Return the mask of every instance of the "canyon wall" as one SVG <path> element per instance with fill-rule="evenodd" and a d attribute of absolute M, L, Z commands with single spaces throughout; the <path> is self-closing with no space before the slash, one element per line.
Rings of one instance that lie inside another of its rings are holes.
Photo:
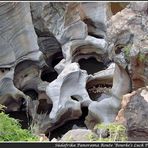
<path fill-rule="evenodd" d="M 144 117 L 134 114 L 138 121 L 136 124 L 133 117 L 130 121 L 129 116 L 134 110 L 138 110 L 137 106 L 141 106 L 144 96 L 145 103 L 141 111 L 142 114 L 146 115 L 148 95 L 147 96 L 148 74 L 148 2 L 115 2 L 56 2 L 11 2 L 7 3 L 1 2 L 0 5 L 0 84 L 0 103 L 7 107 L 5 112 L 10 114 L 17 113 L 21 115 L 22 111 L 27 116 L 23 119 L 28 121 L 29 127 L 35 134 L 45 134 L 51 138 L 59 136 L 74 128 L 82 128 L 92 130 L 96 124 L 101 123 L 108 124 L 116 121 L 122 123 L 129 129 L 133 129 L 133 121 L 138 128 L 139 122 L 143 122 Z M 124 95 L 140 89 L 144 89 L 143 96 L 139 96 L 139 92 L 133 99 L 128 99 L 128 103 L 123 107 L 121 102 L 124 101 Z M 141 129 L 147 129 L 147 124 L 142 123 Z M 130 102 L 133 109 L 129 110 Z"/>

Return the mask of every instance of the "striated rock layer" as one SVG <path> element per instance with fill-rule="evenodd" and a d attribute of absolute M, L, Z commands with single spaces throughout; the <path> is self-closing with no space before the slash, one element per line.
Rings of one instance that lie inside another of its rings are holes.
<path fill-rule="evenodd" d="M 38 135 L 42 134 L 51 137 L 57 128 L 64 127 L 68 121 L 82 120 L 82 116 L 84 121 L 82 128 L 92 129 L 98 123 L 102 123 L 107 124 L 115 121 L 117 115 L 119 121 L 124 121 L 130 134 L 141 130 L 146 132 L 147 125 L 145 121 L 140 124 L 144 115 L 146 118 L 146 103 L 144 103 L 147 93 L 145 87 L 141 92 L 129 94 L 127 96 L 129 103 L 121 107 L 121 101 L 125 100 L 123 96 L 131 92 L 147 85 L 148 79 L 148 58 L 147 60 L 148 48 L 147 36 L 148 34 L 148 21 L 147 17 L 148 3 L 144 2 L 140 3 L 136 2 L 125 3 L 95 2 L 37 2 L 33 3 L 25 2 L 14 2 L 4 3 L 0 3 L 0 85 L 0 103 L 7 106 L 6 113 L 24 111 L 27 115 L 31 130 Z M 134 111 L 138 112 L 139 115 L 135 114 Z M 132 105 L 132 112 L 129 110 Z M 124 116 L 120 113 L 124 112 Z"/>

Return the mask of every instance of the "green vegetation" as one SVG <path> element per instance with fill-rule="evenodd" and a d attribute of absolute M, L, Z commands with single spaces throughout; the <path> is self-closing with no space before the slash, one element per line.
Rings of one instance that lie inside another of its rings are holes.
<path fill-rule="evenodd" d="M 116 123 L 111 123 L 107 125 L 101 124 L 97 124 L 94 128 L 94 130 L 99 130 L 97 131 L 101 134 L 99 135 L 98 136 L 98 137 L 91 135 L 89 137 L 91 142 L 92 141 L 105 141 L 109 142 L 122 141 L 127 141 L 127 138 L 126 129 L 123 125 Z M 109 135 L 104 138 L 103 137 L 101 133 L 103 132 L 101 131 L 108 131 L 108 133 Z"/>
<path fill-rule="evenodd" d="M 131 45 L 130 44 L 124 47 L 124 51 L 125 57 L 128 62 L 130 61 L 130 55 Z M 139 52 L 137 57 L 137 61 L 138 60 L 141 62 L 148 62 L 148 59 L 144 53 Z"/>
<path fill-rule="evenodd" d="M 126 46 L 125 45 L 124 50 L 125 58 L 129 61 L 130 60 L 129 56 L 130 58 L 130 53 L 131 45 L 130 44 Z"/>
<path fill-rule="evenodd" d="M 141 53 L 138 54 L 138 59 L 140 62 L 144 62 L 146 59 L 145 55 Z"/>
<path fill-rule="evenodd" d="M 21 127 L 20 123 L 15 119 L 8 116 L 10 115 L 8 115 L 3 112 L 2 111 L 4 107 L 5 106 L 0 105 L 0 111 L 1 109 L 0 118 L 0 141 L 10 141 L 8 142 L 13 141 L 39 141 L 38 137 L 32 134 L 29 130 L 23 129 Z"/>

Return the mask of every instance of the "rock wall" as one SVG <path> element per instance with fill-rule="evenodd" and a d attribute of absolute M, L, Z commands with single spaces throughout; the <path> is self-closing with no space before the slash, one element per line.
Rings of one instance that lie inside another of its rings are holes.
<path fill-rule="evenodd" d="M 107 124 L 115 121 L 117 115 L 121 107 L 121 102 L 124 95 L 140 88 L 148 85 L 148 44 L 147 40 L 148 30 L 148 21 L 147 17 L 148 13 L 148 3 L 144 2 L 140 3 L 136 2 L 124 3 L 96 2 L 74 2 L 70 3 L 66 2 L 34 2 L 30 3 L 26 2 L 10 2 L 8 3 L 0 3 L 0 62 L 0 103 L 7 106 L 6 113 L 24 111 L 29 118 L 30 126 L 32 131 L 37 134 L 45 134 L 50 136 L 54 130 L 62 126 L 70 120 L 81 120 L 81 116 L 85 116 L 84 127 L 92 130 L 96 123 L 102 123 Z M 84 113 L 83 108 L 87 108 L 88 112 Z M 146 106 L 144 106 L 142 113 L 145 113 Z M 130 125 L 130 121 L 126 115 L 127 121 Z M 124 112 L 130 112 L 128 109 Z M 137 107 L 134 104 L 134 109 Z M 140 122 L 143 119 L 139 118 Z M 130 127 L 126 124 L 127 128 Z"/>

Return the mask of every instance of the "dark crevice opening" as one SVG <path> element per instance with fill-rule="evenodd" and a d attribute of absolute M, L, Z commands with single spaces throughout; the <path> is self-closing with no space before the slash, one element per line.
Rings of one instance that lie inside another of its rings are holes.
<path fill-rule="evenodd" d="M 10 68 L 0 68 L 0 70 L 3 74 L 5 71 L 10 71 Z"/>
<path fill-rule="evenodd" d="M 71 99 L 77 101 L 79 101 L 76 97 L 72 96 L 71 95 Z"/>
<path fill-rule="evenodd" d="M 32 100 L 37 100 L 38 96 L 38 94 L 35 90 L 31 89 L 23 91 L 24 93 L 25 94 L 29 96 Z"/>
<path fill-rule="evenodd" d="M 51 72 L 47 70 L 46 72 L 46 70 L 44 71 L 43 71 L 41 75 L 41 79 L 44 81 L 51 82 L 57 78 L 58 74 L 56 71 Z"/>
<path fill-rule="evenodd" d="M 104 36 L 95 34 L 90 32 L 87 34 L 89 35 L 99 39 L 104 39 Z"/>
<path fill-rule="evenodd" d="M 56 53 L 52 56 L 51 63 L 50 62 L 51 67 L 50 68 L 48 67 L 44 67 L 44 69 L 41 74 L 41 79 L 44 81 L 51 82 L 57 78 L 58 74 L 54 69 L 54 68 L 63 58 L 62 52 L 58 52 Z"/>
<path fill-rule="evenodd" d="M 64 58 L 62 52 L 58 52 L 56 53 L 52 56 L 52 60 L 51 65 L 53 68 Z"/>
<path fill-rule="evenodd" d="M 63 125 L 57 128 L 52 131 L 51 131 L 50 135 L 49 140 L 53 140 L 51 139 L 55 138 L 57 139 L 60 138 L 66 133 L 74 127 L 83 128 L 87 128 L 84 122 L 85 120 L 85 118 L 88 114 L 88 107 L 82 107 L 81 110 L 82 110 L 82 114 L 79 119 L 76 119 L 65 122 Z M 46 136 L 48 137 L 49 135 L 47 134 Z"/>
<path fill-rule="evenodd" d="M 92 57 L 91 58 L 85 59 L 80 59 L 78 62 L 80 66 L 81 69 L 86 70 L 88 74 L 93 74 L 102 70 L 103 70 L 107 68 L 104 64 L 103 62 L 100 62 L 95 59 L 97 58 Z"/>
<path fill-rule="evenodd" d="M 18 120 L 21 125 L 21 128 L 24 129 L 28 129 L 29 127 L 29 119 L 30 121 L 29 117 L 30 119 L 29 115 L 27 115 L 26 111 L 12 111 L 14 112 L 5 113 L 7 114 L 11 117 Z"/>
<path fill-rule="evenodd" d="M 123 48 L 124 48 L 125 45 L 116 45 L 115 48 L 115 54 L 120 54 L 121 53 Z"/>

